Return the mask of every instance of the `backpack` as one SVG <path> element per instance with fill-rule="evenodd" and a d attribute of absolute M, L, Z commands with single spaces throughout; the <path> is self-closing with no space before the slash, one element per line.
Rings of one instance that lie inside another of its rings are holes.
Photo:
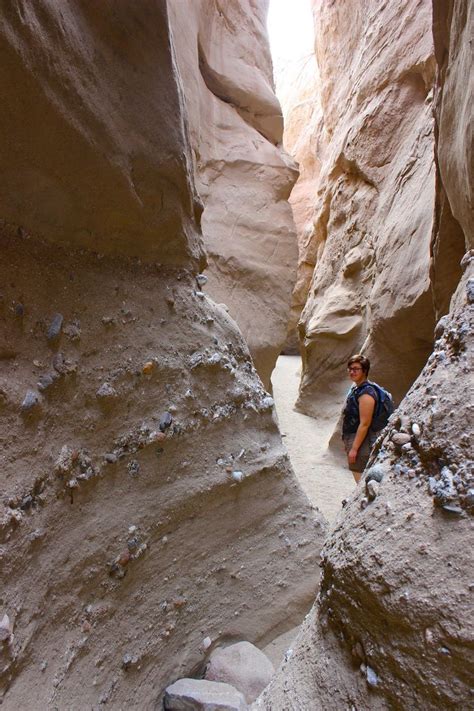
<path fill-rule="evenodd" d="M 388 391 L 374 382 L 367 380 L 362 386 L 358 386 L 362 389 L 361 393 L 356 391 L 360 388 L 352 388 L 349 392 L 344 410 L 343 433 L 355 433 L 360 422 L 358 400 L 361 394 L 364 394 L 362 387 L 366 385 L 372 386 L 375 390 L 377 394 L 377 400 L 371 425 L 370 430 L 377 433 L 386 427 L 389 417 L 393 413 L 395 408 L 392 396 Z"/>

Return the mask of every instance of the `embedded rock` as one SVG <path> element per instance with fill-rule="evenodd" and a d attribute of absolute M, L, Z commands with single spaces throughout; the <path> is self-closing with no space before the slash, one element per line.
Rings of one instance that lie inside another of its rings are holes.
<path fill-rule="evenodd" d="M 316 563 L 324 530 L 320 515 L 312 510 L 294 478 L 276 426 L 273 409 L 235 323 L 219 305 L 197 295 L 196 278 L 203 268 L 203 251 L 185 108 L 166 2 L 116 4 L 48 1 L 10 3 L 1 10 L 0 42 L 3 100 L 0 163 L 4 188 L 1 193 L 0 334 L 2 368 L 0 376 L 2 483 L 0 550 L 2 577 L 1 619 L 7 619 L 0 646 L 0 693 L 3 709 L 54 708 L 90 707 L 150 708 L 159 702 L 170 680 L 204 666 L 208 652 L 225 639 L 245 638 L 262 645 L 299 620 L 310 602 L 317 577 Z M 243 473 L 238 484 L 231 476 L 233 470 Z M 281 532 L 292 541 L 289 548 L 280 536 Z"/>
<path fill-rule="evenodd" d="M 190 136 L 197 187 L 204 206 L 202 229 L 209 262 L 207 292 L 218 302 L 224 302 L 237 322 L 250 349 L 256 368 L 266 387 L 270 386 L 270 376 L 286 336 L 291 294 L 296 274 L 297 250 L 295 230 L 290 207 L 287 200 L 297 176 L 297 167 L 281 147 L 283 124 L 280 106 L 274 93 L 271 60 L 265 24 L 268 1 L 222 2 L 216 5 L 205 0 L 171 3 L 171 14 L 175 35 L 178 62 L 183 80 L 190 123 Z"/>
<path fill-rule="evenodd" d="M 311 708 L 317 711 L 328 708 L 407 709 L 471 708 L 472 702 L 473 637 L 470 622 L 474 614 L 470 558 L 474 543 L 472 480 L 473 462 L 472 374 L 474 363 L 474 310 L 470 288 L 474 272 L 473 251 L 468 251 L 462 265 L 464 272 L 451 302 L 450 313 L 438 325 L 434 350 L 417 380 L 413 384 L 369 463 L 370 472 L 376 468 L 382 475 L 376 498 L 361 507 L 364 491 L 360 485 L 339 517 L 322 553 L 322 580 L 317 602 L 304 624 L 292 654 L 254 705 L 254 709 Z M 472 248 L 474 237 L 471 223 L 473 151 L 471 128 L 474 88 L 471 74 L 474 10 L 468 0 L 449 2 L 433 2 L 436 51 L 439 64 L 436 117 L 441 129 L 456 96 L 461 119 L 439 131 L 436 146 L 443 191 L 462 230 L 467 248 Z M 400 449 L 393 440 L 396 434 L 412 434 Z M 466 174 L 470 183 L 460 196 L 458 188 Z M 449 224 L 440 222 L 438 239 L 444 240 L 443 225 L 449 230 Z"/>

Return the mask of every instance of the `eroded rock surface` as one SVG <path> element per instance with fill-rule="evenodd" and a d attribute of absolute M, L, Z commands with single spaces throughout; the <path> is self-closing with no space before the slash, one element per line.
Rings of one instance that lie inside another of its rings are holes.
<path fill-rule="evenodd" d="M 230 314 L 237 322 L 249 347 L 257 370 L 266 386 L 270 386 L 270 375 L 285 339 L 297 258 L 295 227 L 287 200 L 297 176 L 296 164 L 281 149 L 283 122 L 280 107 L 273 90 L 272 67 L 265 24 L 267 1 L 210 3 L 206 0 L 171 3 L 178 62 L 182 75 L 190 121 L 190 134 L 198 190 L 204 205 L 202 227 L 209 263 L 208 291 L 216 301 L 227 304 Z"/>
<path fill-rule="evenodd" d="M 318 599 L 305 623 L 291 655 L 257 703 L 255 708 L 316 709 L 336 708 L 407 709 L 471 708 L 472 700 L 473 636 L 470 621 L 473 615 L 471 561 L 474 538 L 474 503 L 472 445 L 474 274 L 472 215 L 473 152 L 471 138 L 473 95 L 471 42 L 474 19 L 472 5 L 466 1 L 445 3 L 434 1 L 434 34 L 439 66 L 436 120 L 440 127 L 437 149 L 444 198 L 449 199 L 452 213 L 459 221 L 468 251 L 462 262 L 463 275 L 452 300 L 450 314 L 442 318 L 436 328 L 434 350 L 379 443 L 366 472 L 367 484 L 362 481 L 340 516 L 322 554 L 323 578 Z M 449 117 L 456 95 L 465 112 L 450 125 Z M 438 240 L 449 239 L 440 220 Z M 463 175 L 468 182 L 461 196 L 457 190 Z"/>
<path fill-rule="evenodd" d="M 292 200 L 299 226 L 300 268 L 294 299 L 295 314 L 306 299 L 299 327 L 303 356 L 303 374 L 297 409 L 317 417 L 323 392 L 336 386 L 335 397 L 342 397 L 337 388 L 347 357 L 362 349 L 374 360 L 373 377 L 383 383 L 399 401 L 420 371 L 433 345 L 432 330 L 440 312 L 445 313 L 460 273 L 443 275 L 444 258 L 438 259 L 439 298 L 433 299 L 432 237 L 435 225 L 434 210 L 436 177 L 432 110 L 435 61 L 431 28 L 431 3 L 427 0 L 404 0 L 394 3 L 366 2 L 356 10 L 350 2 L 327 3 L 315 2 L 317 72 L 307 80 L 320 85 L 320 97 L 313 106 L 311 134 L 304 139 L 304 149 L 298 144 L 292 149 L 301 154 L 316 154 L 316 158 L 302 159 L 304 180 L 293 193 Z M 462 239 L 452 246 L 454 261 L 459 261 L 463 252 Z M 289 111 L 290 131 L 292 115 L 299 122 L 298 112 Z M 297 94 L 291 105 L 298 106 Z"/>
<path fill-rule="evenodd" d="M 0 542 L 2 593 L 0 604 L 0 685 L 4 709 L 96 707 L 107 703 L 118 708 L 154 708 L 161 700 L 164 687 L 177 678 L 197 672 L 215 645 L 237 638 L 264 643 L 286 625 L 294 626 L 313 595 L 323 524 L 295 483 L 274 419 L 272 402 L 256 373 L 247 348 L 232 319 L 205 295 L 198 273 L 204 261 L 185 112 L 166 4 L 21 3 L 4 8 L 0 36 L 4 93 L 0 163 L 4 182 L 1 199 L 0 400 L 2 471 Z"/>

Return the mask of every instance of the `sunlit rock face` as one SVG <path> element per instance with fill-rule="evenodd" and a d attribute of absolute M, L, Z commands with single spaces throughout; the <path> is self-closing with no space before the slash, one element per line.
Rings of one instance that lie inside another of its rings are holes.
<path fill-rule="evenodd" d="M 293 290 L 286 348 L 289 352 L 299 353 L 299 339 L 297 325 L 307 298 L 319 250 L 324 246 L 324 240 L 315 240 L 313 222 L 314 204 L 319 184 L 319 176 L 324 157 L 324 145 L 320 139 L 323 128 L 323 117 L 320 99 L 321 89 L 319 70 L 315 55 L 313 51 L 290 63 L 280 73 L 278 89 L 285 120 L 284 147 L 298 162 L 299 176 L 289 198 L 292 209 L 298 240 L 298 262 L 297 279 Z"/>
<path fill-rule="evenodd" d="M 297 248 L 294 224 L 287 199 L 297 176 L 296 166 L 281 148 L 283 123 L 280 107 L 273 90 L 272 68 L 265 25 L 267 1 L 236 3 L 230 0 L 216 4 L 201 0 L 190 3 L 177 1 L 171 3 L 178 62 L 182 76 L 189 118 L 197 187 L 204 205 L 202 229 L 209 262 L 207 290 L 216 301 L 227 304 L 230 314 L 237 322 L 250 349 L 256 368 L 267 388 L 271 372 L 286 336 L 291 293 L 295 279 Z"/>
<path fill-rule="evenodd" d="M 472 707 L 473 638 L 471 620 L 473 616 L 471 555 L 474 544 L 474 500 L 472 448 L 473 427 L 472 394 L 474 303 L 474 276 L 472 208 L 473 165 L 472 120 L 474 93 L 471 38 L 474 27 L 474 11 L 469 1 L 448 2 L 433 2 L 433 32 L 438 65 L 435 119 L 438 130 L 435 149 L 440 171 L 437 199 L 449 200 L 451 221 L 438 221 L 437 241 L 446 245 L 452 237 L 452 219 L 456 219 L 468 250 L 461 263 L 461 277 L 447 314 L 436 324 L 434 350 L 379 443 L 366 473 L 373 481 L 361 483 L 340 515 L 322 553 L 323 578 L 318 599 L 301 632 L 291 655 L 255 707 L 260 709 L 291 708 L 435 709 Z"/>
<path fill-rule="evenodd" d="M 303 181 L 291 198 L 299 222 L 301 295 L 295 294 L 299 305 L 304 300 L 309 276 L 316 264 L 299 327 L 304 364 L 298 409 L 317 416 L 323 393 L 340 383 L 346 358 L 361 349 L 373 359 L 372 376 L 385 384 L 399 400 L 419 372 L 431 348 L 436 313 L 430 276 L 435 190 L 434 129 L 432 115 L 434 63 L 430 0 L 410 0 L 394 3 L 365 2 L 357 8 L 351 2 L 314 3 L 316 60 L 319 67 L 312 84 L 318 83 L 320 94 L 314 105 L 313 135 L 307 138 L 305 151 L 315 154 L 310 166 L 308 186 L 313 208 Z M 439 288 L 451 294 L 454 286 Z"/>
<path fill-rule="evenodd" d="M 272 400 L 264 390 L 239 330 L 226 312 L 202 293 L 198 272 L 204 261 L 184 95 L 176 59 L 166 3 L 17 2 L 1 9 L 0 44 L 3 93 L 1 167 L 0 412 L 1 469 L 0 554 L 2 582 L 0 605 L 0 691 L 3 708 L 153 708 L 161 706 L 163 686 L 200 668 L 215 645 L 235 638 L 263 644 L 299 620 L 314 594 L 323 524 L 297 486 L 274 420 Z M 272 117 L 253 117 L 263 131 L 274 131 Z M 263 137 L 264 152 L 277 151 Z"/>

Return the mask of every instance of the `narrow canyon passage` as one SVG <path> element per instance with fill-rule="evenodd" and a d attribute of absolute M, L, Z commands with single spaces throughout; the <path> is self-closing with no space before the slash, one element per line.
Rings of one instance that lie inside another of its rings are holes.
<path fill-rule="evenodd" d="M 268 0 L 22 1 L 0 7 L 0 703 L 3 710 L 439 711 L 472 708 L 474 669 L 472 553 L 474 549 L 472 370 L 474 361 L 473 3 L 467 0 L 310 0 L 302 29 L 291 35 L 291 43 L 301 51 L 294 62 L 277 67 L 267 32 Z M 335 431 L 348 387 L 347 360 L 357 350 L 371 357 L 371 377 L 392 391 L 398 406 L 380 437 L 360 483 L 355 486 Z M 290 22 L 303 0 L 271 0 L 291 13 L 280 25 L 283 41 L 290 43 Z"/>
<path fill-rule="evenodd" d="M 338 406 L 328 398 L 325 407 L 317 419 L 295 411 L 294 407 L 297 397 L 301 374 L 301 358 L 297 356 L 283 356 L 279 357 L 272 375 L 272 384 L 280 431 L 289 454 L 293 469 L 304 491 L 314 506 L 318 507 L 329 522 L 333 523 L 337 514 L 341 509 L 341 502 L 353 491 L 355 484 L 352 475 L 348 469 L 341 439 L 337 437 L 339 445 L 330 450 L 327 445 L 334 432 L 334 422 L 337 422 L 339 413 Z"/>

